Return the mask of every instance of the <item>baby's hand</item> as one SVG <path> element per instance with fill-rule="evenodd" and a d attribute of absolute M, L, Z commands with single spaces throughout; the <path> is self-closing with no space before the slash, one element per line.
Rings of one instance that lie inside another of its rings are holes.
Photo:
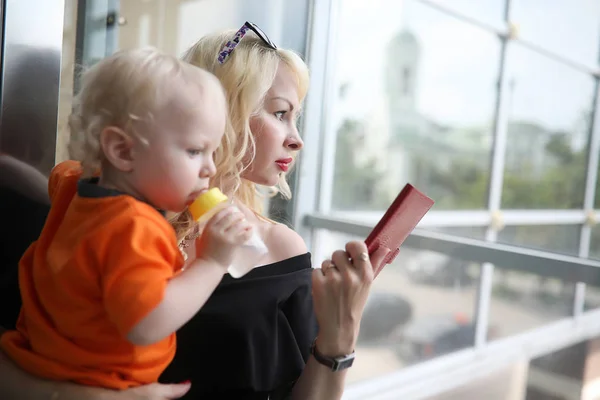
<path fill-rule="evenodd" d="M 196 254 L 198 259 L 208 260 L 216 262 L 226 270 L 232 262 L 236 248 L 249 240 L 252 234 L 252 226 L 246 219 L 243 213 L 236 207 L 232 205 L 227 207 L 220 211 L 209 220 L 203 230 L 202 234 L 197 240 L 197 247 Z"/>

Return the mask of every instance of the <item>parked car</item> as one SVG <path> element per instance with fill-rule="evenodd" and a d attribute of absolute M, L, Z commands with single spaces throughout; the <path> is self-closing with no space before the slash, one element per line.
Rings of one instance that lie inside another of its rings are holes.
<path fill-rule="evenodd" d="M 405 363 L 415 363 L 465 348 L 473 346 L 475 335 L 475 323 L 465 316 L 461 314 L 449 314 L 445 315 L 433 315 L 417 319 L 412 321 L 405 326 L 401 333 L 401 338 L 397 354 Z M 488 338 L 494 337 L 494 329 L 490 329 L 488 333 Z"/>
<path fill-rule="evenodd" d="M 359 343 L 363 345 L 379 344 L 387 342 L 397 331 L 411 319 L 413 313 L 411 303 L 401 296 L 391 293 L 387 293 L 373 292 L 367 301 L 361 322 L 361 327 L 359 339 Z"/>

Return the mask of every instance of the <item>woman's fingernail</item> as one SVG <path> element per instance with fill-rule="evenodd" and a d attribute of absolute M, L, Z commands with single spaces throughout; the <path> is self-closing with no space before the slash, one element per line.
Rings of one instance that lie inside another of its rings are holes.
<path fill-rule="evenodd" d="M 360 255 L 360 259 L 363 261 L 367 261 L 369 258 L 369 256 L 367 252 L 362 252 Z"/>

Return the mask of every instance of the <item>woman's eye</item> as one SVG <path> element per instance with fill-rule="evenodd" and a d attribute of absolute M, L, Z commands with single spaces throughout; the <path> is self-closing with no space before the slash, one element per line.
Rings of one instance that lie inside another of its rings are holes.
<path fill-rule="evenodd" d="M 274 113 L 275 117 L 279 120 L 282 121 L 284 117 L 287 112 L 288 111 L 278 111 Z"/>

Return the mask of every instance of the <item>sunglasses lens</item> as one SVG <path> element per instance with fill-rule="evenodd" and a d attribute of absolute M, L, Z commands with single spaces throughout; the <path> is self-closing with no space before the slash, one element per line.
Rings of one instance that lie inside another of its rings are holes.
<path fill-rule="evenodd" d="M 272 42 L 266 34 L 258 26 L 253 23 L 249 22 L 246 22 L 246 26 L 247 26 L 257 34 L 260 38 L 262 40 L 273 49 L 277 49 L 276 45 Z"/>

